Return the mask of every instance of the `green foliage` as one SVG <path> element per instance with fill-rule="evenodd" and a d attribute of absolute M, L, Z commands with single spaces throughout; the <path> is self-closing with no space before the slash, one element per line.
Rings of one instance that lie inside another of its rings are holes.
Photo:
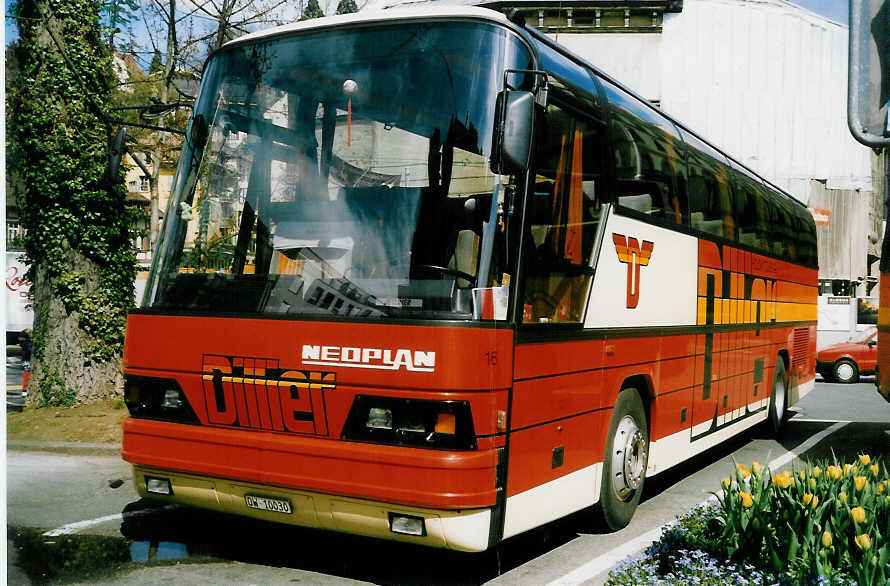
<path fill-rule="evenodd" d="M 885 466 L 862 454 L 857 462 L 843 464 L 826 462 L 808 463 L 802 468 L 773 475 L 768 470 L 764 474 L 756 462 L 750 470 L 743 465 L 737 465 L 734 479 L 724 478 L 721 494 L 717 495 L 720 505 L 718 518 L 722 526 L 721 535 L 710 545 L 713 552 L 729 559 L 749 562 L 779 574 L 785 573 L 799 584 L 823 578 L 836 581 L 855 580 L 860 586 L 885 585 L 890 579 L 890 477 Z"/>
<path fill-rule="evenodd" d="M 116 81 L 112 74 L 110 55 L 100 39 L 98 3 L 87 0 L 21 0 L 12 8 L 19 17 L 19 80 L 7 94 L 8 128 L 11 136 L 7 158 L 8 165 L 22 179 L 21 224 L 28 230 L 23 239 L 26 260 L 33 265 L 29 276 L 36 286 L 45 285 L 63 302 L 69 314 L 77 313 L 81 329 L 92 337 L 85 349 L 88 359 L 106 360 L 118 358 L 122 349 L 126 312 L 133 306 L 135 266 L 130 230 L 134 215 L 126 208 L 122 174 L 110 185 L 105 179 L 108 136 L 112 128 L 102 121 L 107 118 L 108 94 Z M 45 313 L 38 312 L 35 325 L 35 358 L 44 358 Z M 52 38 L 45 33 L 47 21 L 51 23 Z"/>
<path fill-rule="evenodd" d="M 163 60 L 160 51 L 156 49 L 154 52 L 149 68 L 149 73 L 152 74 L 162 72 L 164 68 Z"/>
<path fill-rule="evenodd" d="M 41 377 L 38 389 L 38 407 L 71 407 L 75 405 L 76 401 L 76 390 L 67 386 L 64 379 L 58 371 L 54 370 L 45 374 Z"/>
<path fill-rule="evenodd" d="M 336 10 L 336 14 L 345 14 L 354 13 L 358 12 L 358 8 L 356 4 L 355 0 L 340 0 Z"/>
<path fill-rule="evenodd" d="M 319 5 L 317 0 L 309 0 L 300 18 L 301 21 L 325 16 Z"/>
<path fill-rule="evenodd" d="M 835 460 L 808 462 L 800 469 L 774 474 L 755 462 L 749 467 L 737 463 L 732 476 L 723 479 L 716 504 L 696 508 L 665 529 L 660 539 L 649 547 L 643 555 L 624 561 L 611 572 L 606 583 L 610 586 L 656 584 L 684 586 L 688 584 L 712 585 L 733 584 L 883 586 L 890 584 L 890 476 L 885 466 L 862 454 L 856 462 L 841 464 Z"/>
<path fill-rule="evenodd" d="M 139 3 L 135 0 L 105 0 L 101 3 L 100 10 L 100 19 L 102 26 L 101 30 L 104 37 L 109 48 L 114 48 L 114 37 L 120 32 L 125 29 L 129 29 L 134 21 L 138 20 L 138 14 L 140 7 Z"/>
<path fill-rule="evenodd" d="M 624 561 L 611 571 L 606 582 L 607 586 L 647 586 L 655 584 L 662 586 L 688 586 L 693 584 L 700 586 L 775 586 L 788 584 L 768 571 L 761 570 L 750 564 L 721 559 L 700 545 L 712 543 L 719 536 L 720 530 L 715 507 L 705 506 L 696 508 L 665 528 L 660 539 L 647 548 L 644 554 Z"/>

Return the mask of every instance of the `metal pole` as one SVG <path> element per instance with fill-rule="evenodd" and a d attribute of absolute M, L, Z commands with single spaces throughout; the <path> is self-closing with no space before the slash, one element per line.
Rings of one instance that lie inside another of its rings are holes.
<path fill-rule="evenodd" d="M 883 183 L 884 195 L 883 215 L 885 224 L 881 251 L 879 283 L 878 340 L 878 364 L 876 368 L 875 382 L 878 392 L 890 403 L 890 148 L 884 148 L 884 179 Z"/>

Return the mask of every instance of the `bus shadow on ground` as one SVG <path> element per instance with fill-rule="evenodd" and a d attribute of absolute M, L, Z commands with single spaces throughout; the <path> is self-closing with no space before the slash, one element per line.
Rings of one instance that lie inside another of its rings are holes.
<path fill-rule="evenodd" d="M 121 534 L 155 562 L 154 551 L 164 544 L 183 544 L 188 558 L 196 561 L 229 560 L 252 564 L 291 568 L 382 584 L 483 584 L 584 534 L 609 532 L 604 526 L 598 525 L 592 509 L 581 511 L 509 539 L 493 549 L 482 553 L 456 552 L 339 533 L 272 523 L 220 513 L 182 507 L 168 508 L 141 499 L 125 507 Z"/>
<path fill-rule="evenodd" d="M 493 550 L 476 554 L 461 553 L 332 532 L 273 523 L 198 509 L 158 507 L 148 501 L 137 501 L 125 507 L 121 533 L 141 550 L 148 548 L 152 553 L 163 544 L 185 544 L 175 549 L 195 560 L 221 559 L 261 565 L 292 568 L 381 584 L 482 584 L 584 535 L 609 533 L 593 509 L 586 509 L 509 539 Z M 781 452 L 796 450 L 806 439 L 830 424 L 816 422 L 787 425 L 778 438 L 772 438 L 762 426 L 752 429 L 646 481 L 642 502 L 655 498 L 678 483 L 714 464 L 727 459 L 755 440 L 774 439 L 782 447 L 770 456 L 775 459 Z M 839 459 L 870 450 L 874 455 L 882 444 L 886 450 L 889 424 L 850 424 L 813 448 L 805 456 L 830 456 L 831 446 L 843 446 L 836 452 Z M 149 515 L 143 511 L 154 508 Z"/>
<path fill-rule="evenodd" d="M 205 561 L 209 559 L 230 560 L 251 564 L 291 568 L 382 584 L 481 584 L 498 574 L 497 557 L 492 551 L 475 554 L 455 552 L 338 533 L 267 522 L 209 511 L 179 507 L 171 509 L 158 507 L 150 514 L 142 514 L 146 509 L 156 506 L 145 501 L 136 501 L 125 508 L 121 534 L 133 543 L 145 544 L 152 551 L 161 543 L 183 543 L 189 559 Z M 139 515 L 127 515 L 139 511 Z"/>

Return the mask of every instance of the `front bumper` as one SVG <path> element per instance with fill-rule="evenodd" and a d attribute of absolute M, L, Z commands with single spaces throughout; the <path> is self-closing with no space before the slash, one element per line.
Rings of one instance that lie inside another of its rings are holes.
<path fill-rule="evenodd" d="M 182 473 L 168 470 L 134 466 L 134 483 L 141 497 L 160 502 L 180 504 L 269 521 L 342 532 L 448 549 L 471 552 L 483 551 L 488 548 L 491 517 L 491 509 L 447 510 L 413 507 L 362 499 L 337 496 L 320 493 Z M 289 500 L 294 511 L 289 514 L 258 510 L 246 507 L 245 494 Z M 425 535 L 419 536 L 394 533 L 390 526 L 391 513 L 424 518 Z M 170 480 L 173 493 L 170 497 L 146 492 L 146 475 Z"/>

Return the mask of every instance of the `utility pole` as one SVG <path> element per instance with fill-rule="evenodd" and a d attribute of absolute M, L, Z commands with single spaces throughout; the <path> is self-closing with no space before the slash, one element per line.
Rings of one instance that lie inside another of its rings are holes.
<path fill-rule="evenodd" d="M 876 374 L 876 384 L 881 395 L 890 402 L 890 233 L 888 233 L 890 213 L 890 0 L 850 0 L 850 25 L 848 87 L 848 123 L 851 133 L 856 140 L 869 147 L 883 150 L 885 176 L 883 180 L 885 231 L 883 237 L 880 264 L 878 331 L 878 364 Z"/>

